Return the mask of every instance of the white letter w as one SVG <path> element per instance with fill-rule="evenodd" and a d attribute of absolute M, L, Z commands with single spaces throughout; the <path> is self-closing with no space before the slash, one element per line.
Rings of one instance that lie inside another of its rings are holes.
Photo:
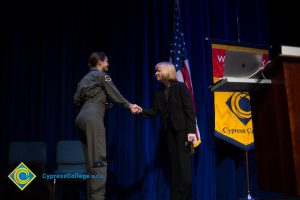
<path fill-rule="evenodd" d="M 223 56 L 217 55 L 217 58 L 219 62 L 225 62 L 225 56 Z"/>

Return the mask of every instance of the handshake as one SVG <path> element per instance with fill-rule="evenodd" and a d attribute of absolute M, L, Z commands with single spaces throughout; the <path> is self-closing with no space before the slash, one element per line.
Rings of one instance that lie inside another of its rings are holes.
<path fill-rule="evenodd" d="M 138 114 L 142 113 L 143 109 L 139 106 L 136 104 L 129 104 L 129 108 L 132 114 Z"/>

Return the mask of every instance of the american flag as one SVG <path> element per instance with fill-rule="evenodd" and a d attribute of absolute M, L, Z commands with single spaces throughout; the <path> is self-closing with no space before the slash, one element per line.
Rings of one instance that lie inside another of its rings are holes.
<path fill-rule="evenodd" d="M 173 37 L 173 42 L 171 45 L 171 61 L 175 67 L 177 72 L 177 80 L 186 84 L 190 92 L 192 99 L 194 107 L 195 112 L 196 114 L 196 107 L 194 99 L 194 95 L 192 83 L 191 81 L 190 70 L 187 56 L 185 46 L 184 36 L 182 26 L 179 9 L 179 6 L 178 1 L 175 6 L 175 16 Z M 201 143 L 201 139 L 199 129 L 197 123 L 197 118 L 196 120 L 196 137 L 197 139 L 195 143 L 194 141 L 194 147 L 196 147 Z"/>

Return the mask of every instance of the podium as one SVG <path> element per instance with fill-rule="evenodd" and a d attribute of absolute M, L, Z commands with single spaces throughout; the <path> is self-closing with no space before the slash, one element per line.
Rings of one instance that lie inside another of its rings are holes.
<path fill-rule="evenodd" d="M 211 87 L 211 91 L 214 92 L 216 91 L 221 92 L 247 92 L 252 90 L 256 90 L 265 86 L 266 85 L 271 84 L 271 80 L 269 79 L 257 79 L 243 78 L 229 77 L 220 80 Z"/>
<path fill-rule="evenodd" d="M 271 84 L 271 80 L 269 79 L 263 78 L 259 79 L 255 78 L 249 78 L 231 77 L 227 77 L 221 79 L 215 83 L 209 88 L 213 92 L 246 92 L 260 90 L 265 87 Z M 248 150 L 245 150 L 245 164 L 246 170 L 247 190 L 247 197 L 245 198 L 240 198 L 240 200 L 253 200 L 257 198 L 252 198 L 250 190 L 249 168 L 248 165 Z M 246 98 L 244 97 L 249 95 L 246 95 L 242 98 Z"/>
<path fill-rule="evenodd" d="M 253 124 L 255 149 L 256 153 L 256 161 L 258 181 L 261 189 L 293 195 L 300 195 L 300 82 L 300 57 L 296 56 L 287 56 L 279 55 L 270 63 L 264 68 L 264 74 L 272 83 L 258 90 L 250 91 L 250 100 Z"/>

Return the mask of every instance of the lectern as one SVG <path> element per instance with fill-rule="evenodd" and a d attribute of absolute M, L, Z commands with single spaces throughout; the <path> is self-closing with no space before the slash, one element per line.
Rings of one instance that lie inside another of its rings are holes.
<path fill-rule="evenodd" d="M 270 63 L 264 68 L 264 74 L 272 83 L 258 90 L 250 91 L 252 119 L 253 120 L 254 140 L 256 155 L 257 174 L 260 187 L 267 190 L 277 192 L 294 195 L 300 195 L 300 57 L 296 56 L 287 56 L 279 55 Z"/>

